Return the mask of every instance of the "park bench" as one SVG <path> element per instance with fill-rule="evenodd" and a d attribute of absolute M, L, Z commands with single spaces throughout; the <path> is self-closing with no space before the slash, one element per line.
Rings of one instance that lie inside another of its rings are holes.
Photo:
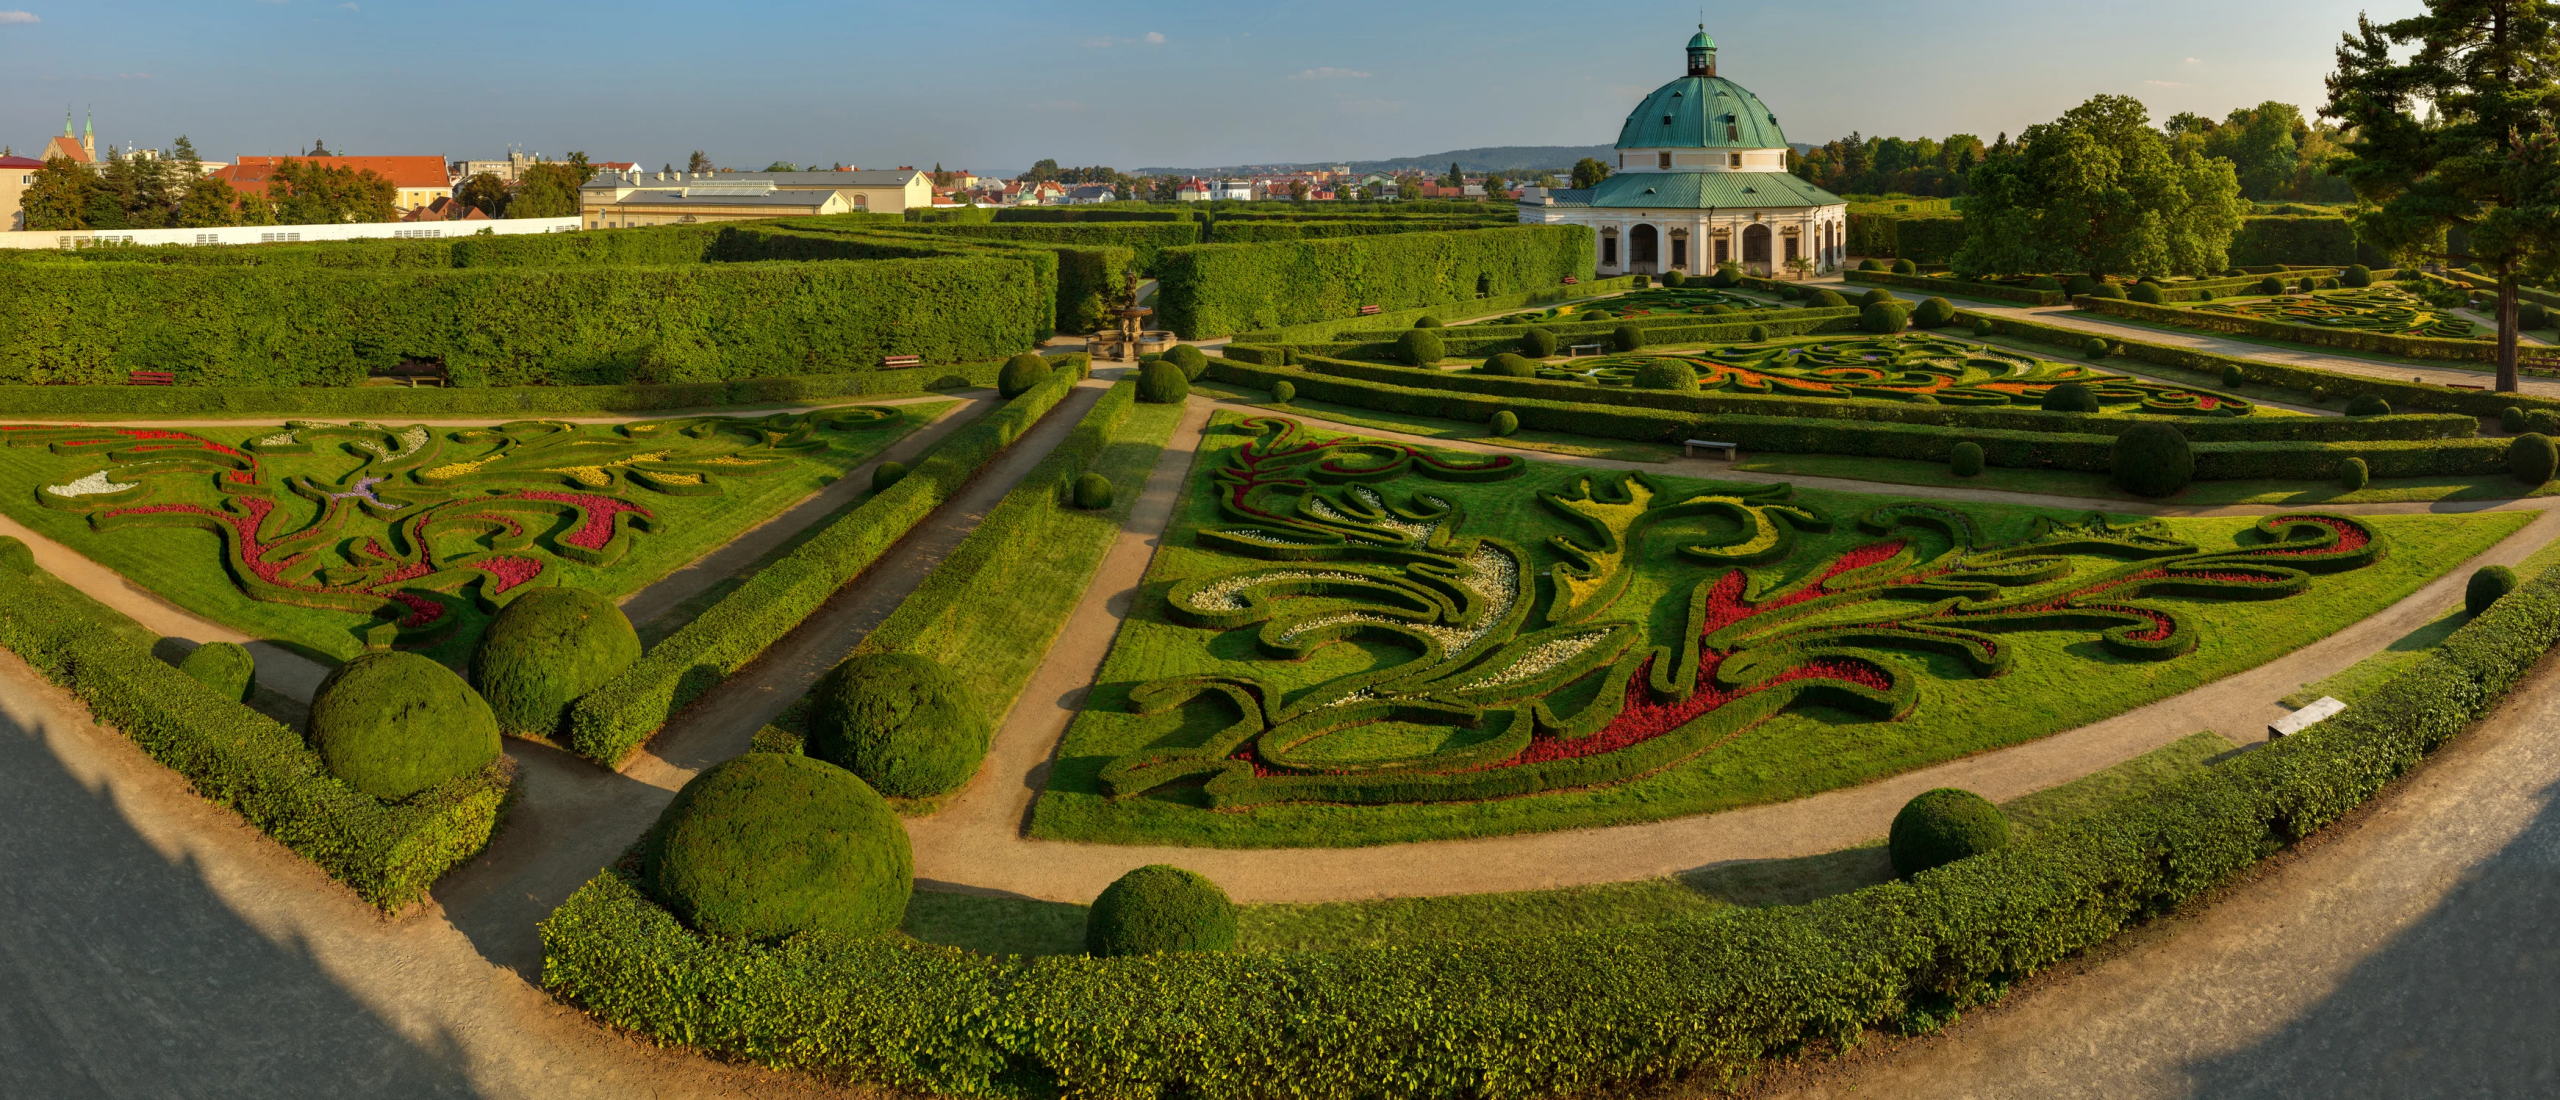
<path fill-rule="evenodd" d="M 170 372 L 135 370 L 129 372 L 128 385 L 170 386 L 175 384 L 175 375 Z"/>
<path fill-rule="evenodd" d="M 921 357 L 917 355 L 889 355 L 882 358 L 880 365 L 882 369 L 897 369 L 918 367 L 922 365 Z"/>
<path fill-rule="evenodd" d="M 2272 741 L 2296 734 L 2345 710 L 2347 705 L 2334 697 L 2324 696 L 2267 726 L 2268 740 Z"/>
<path fill-rule="evenodd" d="M 2482 386 L 2469 384 L 2452 383 L 2448 383 L 2446 388 L 2453 388 L 2478 391 L 2486 389 Z"/>
<path fill-rule="evenodd" d="M 1569 275 L 1562 278 L 1563 285 L 1578 285 L 1578 277 Z"/>
<path fill-rule="evenodd" d="M 1684 456 L 1694 458 L 1699 448 L 1721 451 L 1724 459 L 1729 462 L 1737 460 L 1738 454 L 1738 445 L 1728 442 L 1694 439 L 1683 440 Z"/>
<path fill-rule="evenodd" d="M 368 372 L 370 377 L 392 378 L 401 380 L 414 389 L 423 380 L 430 381 L 439 386 L 449 385 L 447 373 L 443 365 L 437 362 L 404 361 L 396 365 L 374 369 Z"/>
<path fill-rule="evenodd" d="M 1590 343 L 1588 344 L 1576 344 L 1568 346 L 1568 357 L 1581 357 L 1587 355 L 1601 355 L 1605 349 L 1604 344 Z"/>
<path fill-rule="evenodd" d="M 1380 313 L 1382 307 L 1378 305 L 1362 305 L 1358 307 L 1358 315 L 1363 316 L 1372 316 Z"/>

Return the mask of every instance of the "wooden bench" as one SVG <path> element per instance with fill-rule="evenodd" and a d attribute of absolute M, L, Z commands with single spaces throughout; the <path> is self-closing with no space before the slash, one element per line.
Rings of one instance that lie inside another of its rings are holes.
<path fill-rule="evenodd" d="M 175 383 L 175 374 L 168 372 L 135 370 L 129 372 L 128 385 L 171 386 Z"/>
<path fill-rule="evenodd" d="M 922 365 L 921 357 L 916 355 L 892 355 L 883 357 L 880 364 L 882 369 L 898 369 L 918 367 Z"/>
<path fill-rule="evenodd" d="M 2482 386 L 2469 384 L 2451 383 L 2447 383 L 2447 387 L 2452 388 L 2478 391 L 2486 388 Z"/>
<path fill-rule="evenodd" d="M 1738 445 L 1728 442 L 1694 439 L 1683 440 L 1684 456 L 1694 458 L 1699 447 L 1721 451 L 1724 459 L 1729 462 L 1737 460 L 1738 454 Z"/>
<path fill-rule="evenodd" d="M 2346 704 L 2334 697 L 2324 696 L 2272 724 L 2267 727 L 2268 740 L 2272 741 L 2296 734 L 2346 709 Z"/>
<path fill-rule="evenodd" d="M 438 386 L 450 385 L 445 367 L 440 362 L 409 360 L 404 361 L 389 367 L 376 368 L 368 372 L 369 377 L 401 379 L 408 387 L 415 388 L 423 379 Z"/>
<path fill-rule="evenodd" d="M 1562 281 L 1563 285 L 1578 285 L 1578 277 L 1569 275 L 1564 277 Z"/>
<path fill-rule="evenodd" d="M 1378 305 L 1362 305 L 1358 307 L 1358 315 L 1363 316 L 1370 316 L 1379 314 L 1382 310 L 1382 307 Z"/>
<path fill-rule="evenodd" d="M 1580 357 L 1587 355 L 1599 355 L 1603 353 L 1606 346 L 1602 344 L 1592 343 L 1570 345 L 1567 350 L 1569 358 Z"/>

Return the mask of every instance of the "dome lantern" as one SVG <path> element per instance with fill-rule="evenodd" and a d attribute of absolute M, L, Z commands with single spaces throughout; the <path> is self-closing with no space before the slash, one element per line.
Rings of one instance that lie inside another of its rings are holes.
<path fill-rule="evenodd" d="M 1704 32 L 1703 24 L 1699 24 L 1699 31 L 1689 42 L 1687 48 L 1687 75 L 1694 77 L 1713 77 L 1716 73 L 1716 48 L 1713 39 Z"/>

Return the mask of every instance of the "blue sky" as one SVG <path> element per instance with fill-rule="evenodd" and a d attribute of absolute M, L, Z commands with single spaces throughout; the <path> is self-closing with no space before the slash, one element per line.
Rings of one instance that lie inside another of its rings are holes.
<path fill-rule="evenodd" d="M 495 157 L 512 142 L 553 156 L 578 148 L 598 159 L 680 162 L 697 147 L 727 166 L 761 167 L 772 160 L 1017 171 L 1040 157 L 1129 168 L 1405 156 L 1484 145 L 1606 144 L 1640 95 L 1681 72 L 1681 47 L 1700 15 L 1696 2 L 1401 4 L 1323 0 L 1280 4 L 1026 3 L 1009 0 L 908 4 L 767 0 L 510 0 L 0 0 L 0 140 L 26 153 L 59 129 L 64 108 L 95 108 L 102 140 L 153 146 L 186 132 L 208 158 L 298 151 L 319 137 L 341 152 Z M 2067 0 L 1839 0 L 1833 3 L 1709 3 L 1705 20 L 1723 48 L 1722 71 L 1762 95 L 1793 140 L 1819 142 L 1854 131 L 1905 136 L 2014 132 L 2100 92 L 2140 96 L 2160 119 L 2183 109 L 2214 115 L 2271 98 L 2317 108 L 2335 44 L 2361 7 L 2384 19 L 2417 9 L 2420 0 L 2167 0 L 2098 4 Z"/>

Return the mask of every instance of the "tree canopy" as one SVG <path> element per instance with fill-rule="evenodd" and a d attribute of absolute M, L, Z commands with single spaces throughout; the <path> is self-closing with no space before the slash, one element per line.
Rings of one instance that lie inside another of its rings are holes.
<path fill-rule="evenodd" d="M 2052 121 L 2027 128 L 2012 152 L 1996 151 L 1970 173 L 1964 210 L 1966 242 L 1954 260 L 1959 271 L 2003 274 L 2074 271 L 2158 275 L 2217 271 L 2227 267 L 2229 246 L 2245 208 L 2231 161 L 2175 148 L 2164 134 L 2149 125 L 2147 108 L 2131 97 L 2100 95 Z"/>
<path fill-rule="evenodd" d="M 1605 180 L 1612 170 L 1608 164 L 1595 158 L 1586 157 L 1580 159 L 1571 170 L 1570 185 L 1572 189 L 1588 189 Z"/>

